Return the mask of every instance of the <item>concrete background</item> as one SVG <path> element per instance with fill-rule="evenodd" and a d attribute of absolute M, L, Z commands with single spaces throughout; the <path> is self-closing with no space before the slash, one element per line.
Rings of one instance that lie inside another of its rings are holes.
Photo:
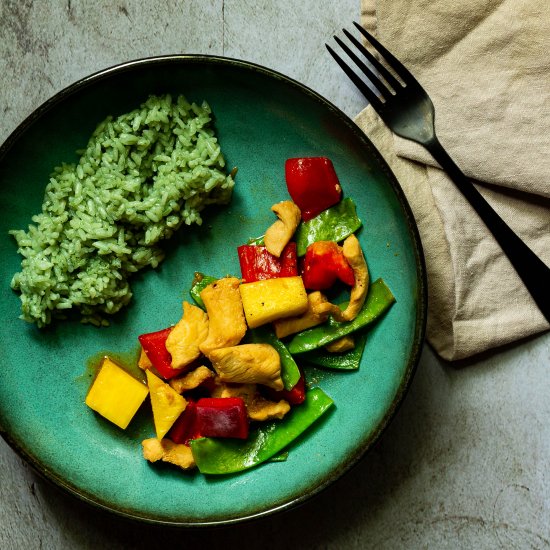
<path fill-rule="evenodd" d="M 299 508 L 259 521 L 223 529 L 180 531 L 131 523 L 88 507 L 40 479 L 0 440 L 0 549 L 144 548 L 149 547 L 263 548 L 376 549 L 419 548 L 550 548 L 550 333 L 459 365 L 445 364 L 426 346 L 414 382 L 401 410 L 373 451 L 352 471 L 319 496 Z M 145 56 L 173 53 L 204 53 L 246 59 L 283 72 L 318 91 L 352 117 L 361 110 L 365 103 L 328 55 L 323 45 L 337 30 L 359 19 L 359 0 L 254 1 L 250 0 L 197 0 L 160 2 L 59 0 L 0 0 L 0 142 L 44 100 L 79 78 L 113 64 Z"/>

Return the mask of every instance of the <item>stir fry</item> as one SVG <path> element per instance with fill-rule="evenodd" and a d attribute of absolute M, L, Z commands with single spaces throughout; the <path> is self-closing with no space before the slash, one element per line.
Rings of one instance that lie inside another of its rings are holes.
<path fill-rule="evenodd" d="M 142 349 L 138 366 L 146 372 L 146 385 L 128 374 L 110 358 L 106 357 L 86 399 L 87 406 L 124 429 L 149 394 L 156 434 L 142 442 L 143 457 L 150 462 L 165 461 L 187 470 L 196 468 L 204 474 L 225 474 L 241 471 L 271 460 L 285 460 L 283 452 L 293 440 L 306 430 L 331 408 L 333 401 L 321 388 L 308 386 L 307 364 L 342 370 L 358 370 L 367 337 L 366 328 L 391 307 L 395 300 L 382 278 L 371 283 L 368 267 L 356 233 L 361 226 L 353 200 L 342 196 L 342 189 L 331 161 L 323 157 L 287 159 L 285 170 L 288 191 L 292 200 L 285 200 L 272 206 L 276 219 L 262 237 L 236 247 L 241 271 L 240 277 L 196 273 L 190 289 L 190 300 L 182 302 L 183 315 L 175 325 L 137 336 Z M 334 297 L 343 292 L 349 297 L 344 303 L 333 303 Z"/>

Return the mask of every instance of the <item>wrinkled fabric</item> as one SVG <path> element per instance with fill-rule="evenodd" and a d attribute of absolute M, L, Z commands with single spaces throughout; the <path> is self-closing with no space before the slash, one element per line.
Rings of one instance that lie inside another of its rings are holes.
<path fill-rule="evenodd" d="M 437 133 L 443 145 L 496 211 L 546 264 L 550 264 L 550 3 L 535 0 L 362 0 L 362 24 L 411 70 L 430 95 L 435 106 Z M 392 134 L 368 106 L 355 120 L 380 150 L 398 178 L 410 203 L 418 225 L 426 256 L 429 298 L 427 340 L 444 359 L 453 360 L 465 358 L 546 330 L 549 325 L 493 237 L 451 181 L 421 146 Z"/>

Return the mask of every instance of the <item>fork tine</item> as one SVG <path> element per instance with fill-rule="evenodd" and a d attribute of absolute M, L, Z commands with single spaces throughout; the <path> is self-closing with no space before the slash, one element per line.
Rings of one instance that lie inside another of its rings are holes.
<path fill-rule="evenodd" d="M 333 37 L 337 43 L 346 53 L 354 62 L 363 73 L 370 81 L 375 87 L 378 91 L 381 97 L 384 98 L 384 91 L 389 92 L 385 85 L 381 82 L 377 74 L 364 63 L 341 39 L 336 36 Z"/>
<path fill-rule="evenodd" d="M 337 43 L 353 61 L 368 79 L 378 92 L 379 98 L 385 100 L 385 93 L 391 95 L 391 91 L 386 87 L 377 74 L 360 59 L 355 52 L 350 49 L 343 41 L 336 36 L 333 37 Z"/>
<path fill-rule="evenodd" d="M 356 86 L 363 94 L 376 110 L 382 109 L 384 104 L 380 99 L 365 83 L 335 52 L 328 44 L 325 44 L 326 48 L 334 59 Z"/>
<path fill-rule="evenodd" d="M 404 65 L 369 33 L 360 25 L 354 21 L 353 24 L 359 31 L 382 55 L 393 70 L 402 78 L 405 83 L 410 83 L 411 79 L 415 82 L 414 78 Z"/>
<path fill-rule="evenodd" d="M 397 91 L 402 85 L 379 60 L 360 43 L 350 32 L 345 29 L 342 29 L 345 35 L 369 61 L 392 88 Z"/>

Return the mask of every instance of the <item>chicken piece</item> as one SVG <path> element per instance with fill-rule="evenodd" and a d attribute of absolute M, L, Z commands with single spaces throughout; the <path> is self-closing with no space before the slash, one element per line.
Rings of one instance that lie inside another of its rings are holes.
<path fill-rule="evenodd" d="M 141 348 L 139 360 L 138 358 L 138 367 L 143 370 L 147 370 L 151 368 L 153 366 L 150 360 L 145 352 L 143 348 Z"/>
<path fill-rule="evenodd" d="M 330 313 L 334 313 L 336 310 L 340 311 L 338 307 L 330 303 L 324 295 L 319 291 L 315 291 L 307 295 L 308 303 L 308 308 L 302 315 L 298 316 L 275 320 L 273 324 L 277 338 L 281 338 L 321 324 L 327 320 Z"/>
<path fill-rule="evenodd" d="M 204 382 L 209 379 L 214 378 L 214 374 L 212 370 L 205 366 L 200 366 L 181 377 L 171 379 L 169 383 L 174 390 L 180 394 L 198 387 Z"/>
<path fill-rule="evenodd" d="M 240 397 L 244 400 L 247 410 L 248 417 L 252 420 L 259 421 L 264 421 L 274 419 L 281 419 L 291 408 L 288 402 L 284 400 L 276 402 L 268 400 L 261 396 L 257 390 L 256 384 L 238 384 L 228 385 L 224 383 L 218 383 L 212 393 L 212 397 Z"/>
<path fill-rule="evenodd" d="M 283 390 L 283 382 L 281 378 L 281 368 L 280 357 L 277 351 L 269 344 L 259 343 L 261 344 L 247 344 L 217 349 L 210 352 L 209 358 L 221 381 L 232 383 L 255 383 L 262 384 L 277 390 Z"/>
<path fill-rule="evenodd" d="M 183 316 L 173 328 L 166 340 L 166 349 L 171 354 L 172 360 L 171 365 L 173 369 L 180 369 L 190 364 L 200 356 L 201 352 L 199 346 L 207 337 L 209 329 L 209 323 L 207 314 L 200 308 L 185 301 L 183 303 Z"/>
<path fill-rule="evenodd" d="M 185 470 L 195 467 L 195 462 L 190 447 L 183 444 L 177 444 L 168 439 L 159 440 L 155 438 L 152 438 L 142 441 L 143 457 L 150 462 L 156 462 L 160 460 L 166 462 L 176 465 Z"/>
<path fill-rule="evenodd" d="M 357 316 L 363 305 L 367 295 L 369 283 L 369 277 L 368 268 L 364 256 L 357 238 L 352 234 L 343 242 L 343 253 L 353 270 L 355 281 L 351 290 L 349 303 L 344 311 L 334 311 L 334 317 L 339 321 L 351 321 Z"/>
<path fill-rule="evenodd" d="M 234 277 L 227 277 L 218 280 L 205 288 L 200 294 L 206 308 L 209 320 L 208 334 L 206 339 L 199 346 L 200 351 L 208 357 L 211 351 L 215 349 L 228 347 L 237 345 L 245 335 L 247 329 L 241 297 L 239 290 L 240 280 Z"/>
<path fill-rule="evenodd" d="M 210 395 L 216 398 L 240 397 L 244 400 L 246 404 L 252 401 L 257 392 L 257 385 L 252 383 L 240 384 L 228 384 L 217 379 L 216 384 Z"/>
<path fill-rule="evenodd" d="M 264 421 L 274 419 L 281 419 L 289 412 L 291 407 L 287 401 L 283 400 L 276 402 L 268 400 L 259 395 L 247 406 L 248 415 L 251 420 L 260 421 Z"/>
<path fill-rule="evenodd" d="M 301 216 L 301 212 L 298 206 L 293 201 L 282 201 L 272 206 L 271 210 L 276 214 L 279 219 L 270 226 L 267 230 L 264 237 L 264 243 L 267 251 L 279 258 L 284 248 L 288 244 L 300 222 Z"/>
<path fill-rule="evenodd" d="M 326 345 L 325 348 L 328 352 L 333 353 L 343 353 L 352 349 L 354 349 L 355 345 L 354 339 L 351 335 L 347 335 Z"/>

